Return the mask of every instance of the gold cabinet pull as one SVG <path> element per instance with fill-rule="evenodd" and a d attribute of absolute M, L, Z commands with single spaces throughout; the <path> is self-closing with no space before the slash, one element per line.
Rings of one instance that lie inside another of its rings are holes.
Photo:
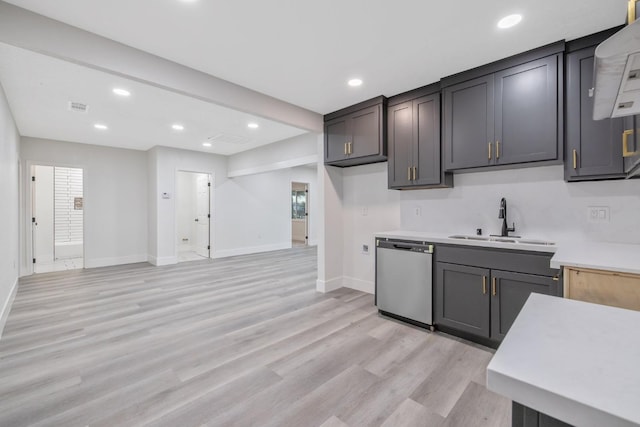
<path fill-rule="evenodd" d="M 500 157 L 500 142 L 498 139 L 496 142 L 496 159 L 499 159 Z"/>
<path fill-rule="evenodd" d="M 629 145 L 628 147 L 629 140 L 629 136 L 633 135 L 635 130 L 631 129 L 629 130 L 625 130 L 622 135 L 623 155 L 623 157 L 629 157 L 633 156 L 638 153 L 635 151 L 629 151 Z"/>
<path fill-rule="evenodd" d="M 353 145 L 352 144 L 354 143 L 350 142 L 349 143 L 349 154 L 353 154 L 353 148 L 352 150 Z"/>
<path fill-rule="evenodd" d="M 497 292 L 496 279 L 496 277 L 493 277 L 492 280 L 492 295 L 495 296 L 496 296 Z"/>
<path fill-rule="evenodd" d="M 574 170 L 577 169 L 577 150 L 575 149 L 572 150 L 573 160 L 573 168 Z"/>
<path fill-rule="evenodd" d="M 411 181 L 411 167 L 409 166 L 407 170 L 407 180 L 410 181 Z"/>
<path fill-rule="evenodd" d="M 344 146 L 344 155 L 347 155 L 347 144 L 345 141 Z"/>
<path fill-rule="evenodd" d="M 554 275 L 556 276 L 552 277 L 552 280 L 555 281 L 559 281 L 559 275 Z"/>
<path fill-rule="evenodd" d="M 413 180 L 415 181 L 417 178 L 417 167 L 414 166 L 412 169 L 413 169 Z"/>
<path fill-rule="evenodd" d="M 482 290 L 484 296 L 487 292 L 486 281 L 487 277 L 485 276 L 483 276 L 482 279 Z"/>
<path fill-rule="evenodd" d="M 488 144 L 488 160 L 491 160 L 492 158 L 492 144 L 490 141 Z"/>

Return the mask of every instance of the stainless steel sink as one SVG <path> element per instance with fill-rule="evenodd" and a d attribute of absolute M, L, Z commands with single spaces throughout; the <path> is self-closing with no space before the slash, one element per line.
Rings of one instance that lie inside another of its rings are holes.
<path fill-rule="evenodd" d="M 538 240 L 517 238 L 501 237 L 487 236 L 489 237 L 481 236 L 459 235 L 453 235 L 448 238 L 463 240 L 479 241 L 496 242 L 503 243 L 526 244 L 535 245 L 552 246 L 556 243 L 546 241 Z"/>

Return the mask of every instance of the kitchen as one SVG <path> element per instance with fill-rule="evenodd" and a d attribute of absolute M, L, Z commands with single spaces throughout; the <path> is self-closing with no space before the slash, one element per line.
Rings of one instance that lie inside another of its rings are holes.
<path fill-rule="evenodd" d="M 634 244 L 640 243 L 640 230 L 637 213 L 640 209 L 640 180 L 628 179 L 576 182 L 566 182 L 565 165 L 571 165 L 572 155 L 563 155 L 561 147 L 555 159 L 546 165 L 513 169 L 490 168 L 480 172 L 453 173 L 453 187 L 424 190 L 401 191 L 389 190 L 389 162 L 381 162 L 346 168 L 322 167 L 322 159 L 318 168 L 322 199 L 317 201 L 321 206 L 324 218 L 320 234 L 317 289 L 324 292 L 343 287 L 374 293 L 375 286 L 375 265 L 376 237 L 388 230 L 399 230 L 416 235 L 422 233 L 430 238 L 437 236 L 445 240 L 452 235 L 475 236 L 480 228 L 483 236 L 502 233 L 503 220 L 508 219 L 507 227 L 515 228 L 514 234 L 529 239 L 552 242 L 560 249 L 565 242 L 594 246 L 594 253 L 607 251 L 603 243 Z M 489 147 L 489 157 L 498 157 L 498 140 Z M 500 218 L 502 198 L 507 202 L 508 211 Z M 345 145 L 344 152 L 352 152 L 354 147 Z M 469 68 L 460 66 L 451 73 Z M 493 59 L 500 60 L 505 55 L 499 54 Z M 409 177 L 418 173 L 413 170 L 409 170 Z M 562 109 L 558 109 L 558 117 L 563 117 Z M 319 144 L 324 144 L 324 138 L 318 137 Z M 587 34 L 573 34 L 577 37 Z"/>

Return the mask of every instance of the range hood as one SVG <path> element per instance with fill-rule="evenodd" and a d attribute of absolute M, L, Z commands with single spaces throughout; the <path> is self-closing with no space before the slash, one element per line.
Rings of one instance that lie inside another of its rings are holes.
<path fill-rule="evenodd" d="M 596 120 L 640 114 L 640 18 L 622 29 L 600 44 L 595 50 L 595 78 L 594 105 L 593 118 Z"/>

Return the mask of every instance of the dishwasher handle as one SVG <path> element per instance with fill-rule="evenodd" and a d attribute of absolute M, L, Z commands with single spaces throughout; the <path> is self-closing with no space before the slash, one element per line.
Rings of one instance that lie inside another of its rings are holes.
<path fill-rule="evenodd" d="M 414 247 L 415 246 L 410 246 L 399 244 L 393 244 L 393 248 L 395 249 L 402 250 L 409 250 L 409 251 L 413 249 Z"/>
<path fill-rule="evenodd" d="M 384 248 L 394 250 L 398 250 L 415 252 L 426 253 L 433 253 L 433 245 L 425 242 L 414 242 L 408 241 L 378 240 L 376 245 L 380 248 Z"/>

